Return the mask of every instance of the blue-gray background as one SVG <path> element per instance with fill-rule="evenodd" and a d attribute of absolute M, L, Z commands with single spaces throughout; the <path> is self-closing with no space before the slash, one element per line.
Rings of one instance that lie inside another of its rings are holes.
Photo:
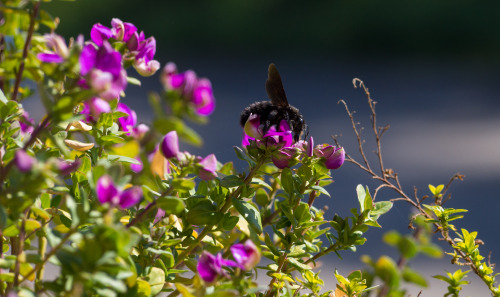
<path fill-rule="evenodd" d="M 222 163 L 235 159 L 232 146 L 240 144 L 242 134 L 238 121 L 240 111 L 250 103 L 266 99 L 264 85 L 268 63 L 274 62 L 280 71 L 289 102 L 301 110 L 317 143 L 332 142 L 331 134 L 342 134 L 340 140 L 347 152 L 357 157 L 357 148 L 347 115 L 337 100 L 345 99 L 365 128 L 364 134 L 369 144 L 373 142 L 370 132 L 368 109 L 363 91 L 353 88 L 352 78 L 361 78 L 369 88 L 377 105 L 379 125 L 391 124 L 384 140 L 383 151 L 386 167 L 396 170 L 406 191 L 412 194 L 414 184 L 421 194 L 428 194 L 427 184 L 445 184 L 455 172 L 466 174 L 466 179 L 452 186 L 453 199 L 445 206 L 468 209 L 465 219 L 457 222 L 456 226 L 479 231 L 479 237 L 487 244 L 480 249 L 484 256 L 493 251 L 492 261 L 499 261 L 498 214 L 500 210 L 496 187 L 500 181 L 500 91 L 498 87 L 500 59 L 500 2 L 440 1 L 363 0 L 357 1 L 249 1 L 163 1 L 85 0 L 87 1 L 42 3 L 42 7 L 62 19 L 58 31 L 67 38 L 82 33 L 88 40 L 91 26 L 98 21 L 109 27 L 112 16 L 133 23 L 148 36 L 155 35 L 157 42 L 157 59 L 162 65 L 173 60 L 181 71 L 191 69 L 212 81 L 216 98 L 216 109 L 207 126 L 191 125 L 203 135 L 204 147 L 195 148 L 184 145 L 183 149 L 203 156 L 213 152 Z M 323 267 L 328 285 L 334 286 L 332 269 L 336 267 L 344 274 L 360 266 L 359 255 L 369 254 L 375 257 L 384 253 L 394 254 L 394 250 L 380 242 L 382 233 L 393 228 L 406 233 L 410 208 L 398 201 L 390 213 L 381 219 L 384 230 L 370 230 L 367 234 L 369 241 L 355 253 L 343 253 L 344 262 L 332 256 Z M 346 217 L 350 208 L 358 206 L 354 187 L 360 183 L 369 185 L 372 190 L 377 186 L 369 177 L 351 164 L 346 164 L 334 174 L 335 184 L 328 189 L 334 198 L 320 197 L 318 203 L 329 205 L 329 217 L 335 212 Z M 147 103 L 147 92 L 161 89 L 157 76 L 143 80 L 142 88 L 129 86 L 124 101 L 137 111 L 140 121 L 150 122 L 152 113 Z M 442 273 L 442 266 L 451 271 L 458 268 L 445 265 L 451 259 L 433 260 L 419 257 L 412 265 L 430 275 Z M 472 287 L 465 292 L 474 296 L 488 296 L 478 279 L 471 275 Z M 444 284 L 433 282 L 434 290 L 424 296 L 442 296 L 446 289 Z M 381 192 L 377 200 L 396 198 L 395 193 Z M 33 114 L 39 105 L 31 100 L 27 108 Z M 367 152 L 372 156 L 373 147 L 367 144 Z M 237 163 L 238 169 L 245 170 L 244 164 Z M 414 297 L 419 292 L 411 288 Z"/>

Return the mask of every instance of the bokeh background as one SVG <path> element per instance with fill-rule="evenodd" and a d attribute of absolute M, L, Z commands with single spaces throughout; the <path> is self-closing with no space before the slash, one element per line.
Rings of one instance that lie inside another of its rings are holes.
<path fill-rule="evenodd" d="M 456 226 L 478 231 L 485 244 L 480 250 L 484 256 L 493 250 L 492 261 L 500 261 L 498 185 L 500 181 L 500 22 L 500 2 L 496 1 L 427 0 L 343 1 L 250 0 L 184 1 L 81 0 L 76 2 L 57 1 L 41 6 L 62 20 L 57 32 L 68 38 L 82 33 L 88 40 L 92 24 L 99 22 L 108 27 L 113 16 L 133 23 L 148 36 L 155 36 L 157 43 L 157 59 L 163 65 L 173 60 L 181 71 L 192 69 L 213 82 L 217 107 L 207 126 L 192 125 L 204 138 L 204 147 L 196 148 L 184 144 L 183 149 L 202 156 L 213 152 L 222 163 L 236 159 L 232 147 L 240 144 L 242 133 L 238 123 L 240 111 L 252 102 L 266 99 L 264 84 L 269 63 L 274 62 L 280 71 L 289 102 L 301 110 L 317 143 L 332 143 L 331 134 L 341 134 L 340 141 L 349 153 L 358 156 L 354 135 L 344 108 L 336 102 L 343 98 L 364 127 L 368 154 L 372 152 L 373 137 L 369 132 L 369 111 L 363 91 L 353 88 L 352 79 L 356 77 L 363 80 L 377 102 L 379 125 L 391 124 L 391 129 L 384 135 L 383 152 L 386 166 L 398 172 L 404 188 L 411 194 L 415 185 L 421 194 L 428 194 L 427 184 L 445 184 L 456 171 L 465 174 L 467 179 L 452 186 L 453 199 L 445 206 L 468 209 L 465 219 L 457 222 Z M 340 261 L 336 256 L 329 257 L 323 265 L 323 277 L 330 288 L 334 287 L 333 269 L 337 268 L 343 275 L 362 267 L 359 257 L 366 253 L 376 257 L 383 254 L 396 255 L 394 249 L 383 244 L 380 239 L 384 232 L 393 229 L 406 233 L 410 207 L 399 201 L 390 212 L 380 220 L 384 230 L 370 229 L 367 234 L 369 241 L 355 253 L 342 253 L 344 260 Z M 350 208 L 357 207 L 355 188 L 358 183 L 367 184 L 373 191 L 376 186 L 369 176 L 351 164 L 346 164 L 333 174 L 335 182 L 329 189 L 332 199 L 321 195 L 319 205 L 329 205 L 328 217 L 336 213 L 346 217 Z M 129 86 L 123 101 L 136 110 L 140 121 L 149 123 L 153 115 L 147 103 L 147 92 L 160 90 L 159 75 L 142 80 L 142 87 Z M 421 296 L 442 296 L 446 291 L 446 284 L 430 279 L 431 275 L 444 274 L 443 268 L 454 272 L 458 267 L 449 266 L 449 256 L 438 261 L 422 257 L 409 262 L 411 266 L 425 273 L 432 286 Z M 464 289 L 464 296 L 489 296 L 485 286 L 471 273 L 467 279 L 473 283 Z M 28 102 L 27 110 L 32 114 L 42 109 L 35 100 Z M 395 193 L 381 192 L 377 199 L 385 200 L 397 197 Z M 410 286 L 411 297 L 418 295 L 418 289 Z M 245 165 L 237 162 L 238 169 L 245 170 Z"/>

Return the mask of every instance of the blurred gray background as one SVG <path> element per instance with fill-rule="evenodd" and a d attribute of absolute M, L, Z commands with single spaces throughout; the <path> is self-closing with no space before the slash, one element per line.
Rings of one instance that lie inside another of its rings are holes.
<path fill-rule="evenodd" d="M 198 149 L 184 144 L 181 148 L 202 156 L 214 153 L 222 163 L 236 159 L 232 147 L 241 143 L 242 132 L 238 122 L 240 111 L 252 102 L 266 99 L 264 84 L 269 63 L 274 62 L 280 71 L 289 102 L 301 110 L 309 126 L 316 143 L 332 143 L 331 134 L 342 134 L 340 141 L 348 153 L 358 157 L 355 138 L 343 106 L 336 104 L 340 98 L 346 100 L 365 130 L 367 152 L 373 157 L 373 137 L 370 133 L 368 106 L 363 91 L 353 88 L 352 79 L 356 77 L 364 81 L 377 104 L 379 126 L 390 124 L 391 128 L 385 135 L 383 145 L 384 165 L 398 172 L 405 190 L 410 194 L 417 185 L 420 194 L 428 194 L 427 184 L 445 184 L 455 172 L 466 174 L 466 179 L 452 186 L 453 199 L 444 206 L 469 209 L 464 220 L 457 221 L 456 226 L 477 231 L 485 244 L 480 250 L 484 256 L 493 250 L 492 261 L 500 261 L 500 239 L 497 234 L 500 205 L 496 188 L 500 181 L 500 91 L 497 86 L 500 75 L 500 1 L 415 1 L 397 0 L 375 1 L 306 1 L 264 0 L 177 1 L 85 0 L 87 1 L 42 3 L 42 7 L 62 20 L 57 32 L 68 38 L 82 33 L 88 40 L 92 24 L 99 22 L 108 27 L 113 16 L 133 23 L 148 36 L 154 35 L 158 43 L 156 59 L 163 65 L 173 60 L 181 70 L 194 69 L 199 76 L 208 77 L 212 82 L 216 98 L 216 109 L 206 126 L 191 125 L 204 137 L 204 146 Z M 343 262 L 333 255 L 323 267 L 325 282 L 334 287 L 333 268 L 345 274 L 362 266 L 358 258 L 364 253 L 376 258 L 382 254 L 396 255 L 394 249 L 383 244 L 380 239 L 385 232 L 393 228 L 406 233 L 410 207 L 399 201 L 390 212 L 380 220 L 384 230 L 368 230 L 368 242 L 355 253 L 342 252 Z M 346 217 L 350 208 L 357 207 L 355 188 L 358 183 L 367 184 L 373 191 L 376 185 L 369 176 L 347 162 L 343 167 L 332 174 L 336 182 L 329 189 L 332 199 L 321 195 L 318 206 L 329 205 L 328 219 L 336 213 Z M 148 92 L 161 90 L 159 75 L 147 79 L 141 78 L 143 87 L 129 86 L 123 101 L 137 111 L 139 120 L 148 123 L 153 115 L 146 100 Z M 442 296 L 446 291 L 446 284 L 430 280 L 430 275 L 444 274 L 443 267 L 451 272 L 459 268 L 448 265 L 450 257 L 437 261 L 422 257 L 411 261 L 410 265 L 424 272 L 432 283 L 432 290 L 427 290 L 420 296 Z M 473 284 L 464 290 L 464 296 L 488 296 L 486 288 L 471 272 L 469 279 Z M 397 194 L 388 191 L 379 193 L 378 200 L 395 199 Z M 33 113 L 40 105 L 30 100 L 26 109 Z M 410 286 L 411 296 L 416 296 L 419 290 Z M 245 164 L 236 163 L 238 170 L 245 170 Z M 139 76 L 131 69 L 128 75 Z"/>

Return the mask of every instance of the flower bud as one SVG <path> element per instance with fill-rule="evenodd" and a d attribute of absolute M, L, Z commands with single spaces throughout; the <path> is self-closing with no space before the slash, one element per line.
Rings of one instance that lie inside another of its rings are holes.
<path fill-rule="evenodd" d="M 141 200 L 142 196 L 142 188 L 137 186 L 135 186 L 127 189 L 120 194 L 119 206 L 124 209 L 129 208 L 135 205 Z"/>
<path fill-rule="evenodd" d="M 119 192 L 114 183 L 112 179 L 109 175 L 102 175 L 97 182 L 96 188 L 96 192 L 98 200 L 102 204 L 108 203 L 115 204 L 120 201 L 119 200 Z"/>
<path fill-rule="evenodd" d="M 250 240 L 248 240 L 243 244 L 239 243 L 234 245 L 230 248 L 233 257 L 240 268 L 245 270 L 249 270 L 256 266 L 260 262 L 261 256 L 260 252 L 256 245 Z"/>
<path fill-rule="evenodd" d="M 29 172 L 32 168 L 36 160 L 23 150 L 21 149 L 20 149 L 15 152 L 14 161 L 16 165 L 19 170 L 20 171 L 24 173 Z"/>
<path fill-rule="evenodd" d="M 217 165 L 217 161 L 215 156 L 214 154 L 210 154 L 199 162 L 199 164 L 203 167 L 199 170 L 198 175 L 199 177 L 204 180 L 211 180 L 217 177 L 216 170 Z"/>
<path fill-rule="evenodd" d="M 161 150 L 165 158 L 171 158 L 176 157 L 179 152 L 178 136 L 176 131 L 175 130 L 166 134 L 162 141 L 161 146 Z"/>
<path fill-rule="evenodd" d="M 330 156 L 325 159 L 325 166 L 329 169 L 336 169 L 340 168 L 343 164 L 345 160 L 345 152 L 343 148 L 337 148 Z"/>

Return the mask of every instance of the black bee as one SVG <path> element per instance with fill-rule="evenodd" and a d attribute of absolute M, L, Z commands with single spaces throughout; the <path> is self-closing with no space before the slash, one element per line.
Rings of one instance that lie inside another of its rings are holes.
<path fill-rule="evenodd" d="M 297 108 L 289 104 L 285 93 L 280 75 L 275 65 L 271 63 L 268 69 L 268 77 L 266 81 L 266 89 L 268 96 L 271 101 L 262 101 L 253 103 L 242 111 L 240 118 L 240 124 L 243 128 L 251 114 L 259 114 L 264 134 L 268 131 L 271 126 L 278 125 L 284 119 L 289 125 L 294 134 L 294 142 L 298 141 L 302 132 L 308 128 L 302 116 Z"/>

